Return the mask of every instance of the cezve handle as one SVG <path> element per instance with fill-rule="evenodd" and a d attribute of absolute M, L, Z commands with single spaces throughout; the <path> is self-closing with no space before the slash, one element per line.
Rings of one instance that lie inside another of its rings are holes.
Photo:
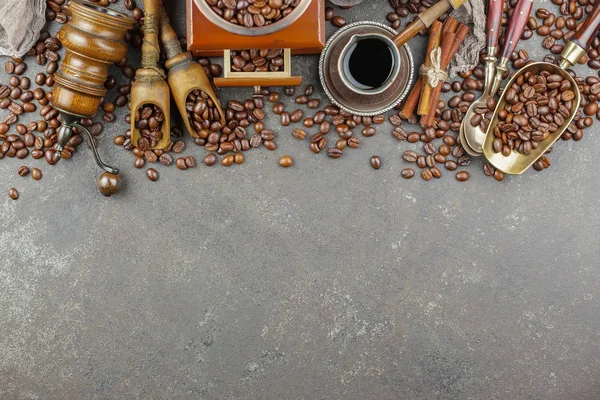
<path fill-rule="evenodd" d="M 488 56 L 496 56 L 497 52 L 498 41 L 499 39 L 501 26 L 503 10 L 503 0 L 489 0 L 488 5 L 487 30 L 487 42 Z"/>
<path fill-rule="evenodd" d="M 441 0 L 428 9 L 417 15 L 414 21 L 409 24 L 397 35 L 392 39 L 398 48 L 406 43 L 420 32 L 423 28 L 429 28 L 434 21 L 435 21 L 450 8 L 457 9 L 461 7 L 466 0 Z M 497 0 L 501 3 L 502 3 L 502 0 Z"/>
<path fill-rule="evenodd" d="M 503 57 L 509 58 L 513 51 L 515 50 L 529 18 L 532 7 L 533 0 L 520 0 L 516 6 L 511 17 L 508 27 L 505 34 Z"/>

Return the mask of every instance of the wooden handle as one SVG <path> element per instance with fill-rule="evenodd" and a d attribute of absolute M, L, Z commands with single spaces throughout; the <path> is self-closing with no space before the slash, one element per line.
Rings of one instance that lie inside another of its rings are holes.
<path fill-rule="evenodd" d="M 503 57 L 509 58 L 512 53 L 515 49 L 526 26 L 532 8 L 533 0 L 519 0 L 510 19 L 508 27 L 505 34 L 504 43 Z"/>
<path fill-rule="evenodd" d="M 487 30 L 487 40 L 488 56 L 494 56 L 498 53 L 490 54 L 490 48 L 496 48 L 498 44 L 498 38 L 499 40 L 501 26 L 503 11 L 503 0 L 489 0 L 488 5 Z"/>
<path fill-rule="evenodd" d="M 591 12 L 588 16 L 579 30 L 577 30 L 572 40 L 576 44 L 586 50 L 590 47 L 591 43 L 596 36 L 597 32 L 600 27 L 600 1 L 596 1 L 596 3 L 593 8 Z"/>
<path fill-rule="evenodd" d="M 435 21 L 445 12 L 450 8 L 450 4 L 448 0 L 441 0 L 428 9 L 421 13 L 397 35 L 392 39 L 398 48 L 406 43 L 420 32 L 424 28 L 429 28 L 432 24 Z"/>
<path fill-rule="evenodd" d="M 143 28 L 144 36 L 141 51 L 142 49 L 142 68 L 152 68 L 156 66 L 160 59 L 160 50 L 158 33 L 159 29 L 159 14 L 161 5 L 160 0 L 143 0 L 144 10 L 145 15 Z"/>

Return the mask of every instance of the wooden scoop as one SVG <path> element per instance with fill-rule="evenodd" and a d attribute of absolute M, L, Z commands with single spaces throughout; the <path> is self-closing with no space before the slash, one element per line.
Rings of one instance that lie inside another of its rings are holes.
<path fill-rule="evenodd" d="M 504 109 L 506 102 L 506 96 L 507 90 L 504 91 L 497 105 L 492 119 L 488 128 L 483 149 L 484 155 L 493 166 L 509 174 L 520 174 L 525 171 L 546 152 L 570 125 L 579 108 L 581 95 L 576 82 L 565 69 L 573 66 L 581 56 L 585 55 L 600 27 L 600 1 L 598 1 L 580 28 L 575 34 L 572 40 L 568 42 L 560 56 L 560 65 L 543 62 L 531 63 L 517 71 L 507 84 L 507 88 L 512 86 L 515 81 L 522 75 L 527 72 L 538 74 L 543 71 L 547 71 L 553 74 L 559 74 L 565 80 L 569 81 L 573 92 L 575 96 L 572 101 L 572 105 L 569 116 L 564 118 L 564 123 L 553 132 L 534 149 L 528 154 L 522 154 L 513 150 L 510 155 L 506 157 L 501 153 L 495 153 L 493 149 L 494 129 L 499 124 L 498 111 Z"/>
<path fill-rule="evenodd" d="M 202 66 L 198 63 L 194 62 L 190 53 L 182 51 L 180 42 L 175 32 L 169 23 L 169 20 L 162 6 L 160 12 L 161 41 L 167 54 L 166 68 L 168 69 L 168 82 L 173 96 L 188 132 L 194 137 L 198 139 L 199 135 L 191 124 L 187 115 L 186 102 L 189 93 L 195 90 L 200 90 L 208 94 L 218 109 L 221 120 L 221 124 L 225 126 L 225 116 L 219 101 L 207 76 Z"/>
<path fill-rule="evenodd" d="M 140 107 L 146 104 L 152 104 L 158 106 L 162 111 L 164 115 L 161 128 L 162 137 L 152 149 L 164 149 L 170 144 L 170 96 L 169 87 L 165 80 L 165 75 L 163 71 L 158 65 L 160 55 L 159 38 L 158 34 L 160 14 L 160 0 L 143 0 L 145 13 L 144 20 L 144 40 L 142 46 L 142 67 L 136 71 L 135 81 L 132 85 L 131 100 L 131 141 L 137 147 L 142 135 L 136 127 L 136 115 Z"/>

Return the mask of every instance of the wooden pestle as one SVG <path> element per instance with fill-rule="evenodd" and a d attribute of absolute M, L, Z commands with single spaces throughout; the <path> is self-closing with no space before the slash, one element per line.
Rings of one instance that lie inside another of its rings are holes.
<path fill-rule="evenodd" d="M 170 94 L 169 87 L 166 81 L 164 72 L 159 66 L 160 53 L 159 40 L 159 26 L 161 5 L 159 0 L 144 0 L 144 38 L 142 46 L 142 65 L 136 72 L 135 81 L 132 86 L 131 99 L 131 139 L 136 148 L 141 137 L 140 131 L 135 127 L 136 121 L 136 115 L 140 107 L 146 104 L 154 104 L 162 110 L 164 117 L 161 128 L 162 137 L 152 149 L 163 149 L 169 146 L 170 140 Z"/>
<path fill-rule="evenodd" d="M 168 81 L 173 97 L 188 131 L 192 137 L 196 138 L 200 137 L 198 133 L 191 124 L 187 115 L 186 102 L 189 93 L 195 90 L 201 90 L 208 94 L 216 106 L 219 112 L 221 125 L 226 126 L 225 115 L 223 111 L 219 100 L 214 91 L 211 83 L 207 76 L 203 67 L 198 63 L 193 61 L 191 54 L 187 51 L 182 50 L 180 41 L 170 24 L 164 8 L 161 7 L 160 14 L 160 28 L 161 34 L 160 38 L 167 56 L 167 60 L 165 64 L 168 71 Z"/>

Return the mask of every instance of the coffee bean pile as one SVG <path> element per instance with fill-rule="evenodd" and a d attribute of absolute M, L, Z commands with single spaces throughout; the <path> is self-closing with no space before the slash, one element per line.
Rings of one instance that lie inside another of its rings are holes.
<path fill-rule="evenodd" d="M 211 132 L 218 132 L 222 127 L 218 108 L 210 97 L 206 92 L 199 90 L 193 90 L 188 96 L 186 100 L 186 107 L 187 115 L 190 125 L 195 131 L 197 136 L 206 140 Z"/>
<path fill-rule="evenodd" d="M 141 137 L 138 141 L 137 146 L 143 151 L 145 151 L 152 147 L 154 147 L 159 143 L 163 136 L 161 129 L 165 118 L 163 111 L 156 105 L 148 103 L 141 106 L 139 108 L 135 114 L 135 127 L 139 130 Z"/>
<path fill-rule="evenodd" d="M 227 21 L 231 23 L 249 28 L 268 25 L 280 20 L 290 14 L 293 10 L 300 2 L 300 0 L 205 0 L 208 5 L 212 8 L 214 12 Z"/>
<path fill-rule="evenodd" d="M 358 148 L 361 140 L 355 132 L 360 131 L 363 137 L 369 137 L 376 134 L 376 129 L 374 125 L 382 124 L 386 119 L 384 114 L 371 117 L 363 117 L 352 114 L 340 109 L 334 105 L 326 105 L 323 109 L 319 109 L 321 103 L 319 99 L 312 97 L 315 90 L 314 85 L 307 85 L 304 89 L 303 94 L 296 96 L 293 100 L 295 105 L 305 106 L 309 109 L 317 110 L 310 116 L 304 118 L 304 112 L 300 107 L 290 112 L 286 111 L 286 106 L 278 92 L 271 92 L 268 99 L 273 105 L 272 109 L 274 113 L 280 116 L 280 124 L 285 127 L 302 122 L 303 128 L 297 127 L 292 129 L 291 134 L 297 140 L 304 141 L 307 137 L 309 141 L 309 148 L 314 154 L 323 151 L 331 158 L 340 158 L 346 148 Z M 285 93 L 289 98 L 295 95 L 295 88 L 285 88 Z M 329 139 L 331 131 L 337 133 L 337 138 Z M 312 127 L 316 132 L 309 135 L 306 130 Z"/>
<path fill-rule="evenodd" d="M 272 72 L 283 71 L 284 65 L 283 49 L 252 49 L 248 50 L 231 51 L 231 69 L 235 72 Z"/>
<path fill-rule="evenodd" d="M 562 126 L 571 114 L 575 94 L 570 81 L 558 74 L 542 71 L 538 76 L 529 72 L 519 76 L 513 85 L 506 89 L 505 98 L 506 102 L 505 107 L 498 112 L 499 123 L 493 128 L 494 140 L 493 145 L 494 152 L 509 156 L 513 150 L 523 154 L 528 154 Z"/>

